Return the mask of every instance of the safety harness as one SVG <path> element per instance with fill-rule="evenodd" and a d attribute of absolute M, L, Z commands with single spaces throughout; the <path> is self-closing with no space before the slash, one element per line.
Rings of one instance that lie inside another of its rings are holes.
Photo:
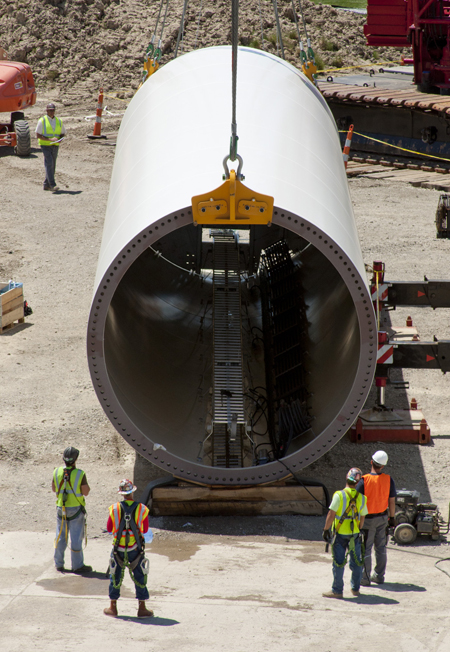
<path fill-rule="evenodd" d="M 361 534 L 354 535 L 354 525 L 356 521 L 359 530 L 360 517 L 360 513 L 357 506 L 357 496 L 350 496 L 345 489 L 340 492 L 343 503 L 343 511 L 341 517 L 334 521 L 331 545 L 333 562 L 337 567 L 343 567 L 346 565 L 349 553 L 351 553 L 355 562 L 358 566 L 362 566 L 364 558 L 365 550 L 364 541 L 361 541 L 361 559 L 358 559 L 355 547 L 355 538 Z M 334 548 L 335 538 L 345 520 L 350 520 L 351 536 L 344 560 L 342 564 L 336 563 L 334 552 Z M 349 498 L 348 506 L 347 503 L 347 498 Z M 336 526 L 336 520 L 338 521 Z"/>
<path fill-rule="evenodd" d="M 68 543 L 68 522 L 75 519 L 82 513 L 86 516 L 86 508 L 79 500 L 72 486 L 70 477 L 74 468 L 64 467 L 63 476 L 56 493 L 58 499 L 61 492 L 61 488 L 63 487 L 62 498 L 63 503 L 61 508 L 62 510 L 62 515 L 61 528 L 57 538 L 55 539 L 54 546 L 56 548 L 60 539 L 63 529 L 65 529 L 65 539 L 70 550 L 74 552 L 79 552 L 81 551 L 71 549 Z M 76 513 L 69 517 L 67 516 L 66 507 L 66 503 L 68 499 L 68 494 L 67 487 L 69 486 L 73 495 L 79 504 L 79 508 Z M 85 519 L 84 529 L 85 547 L 87 546 L 87 524 Z"/>
<path fill-rule="evenodd" d="M 124 579 L 125 570 L 128 566 L 130 576 L 134 583 L 140 588 L 144 588 L 147 583 L 147 578 L 149 571 L 149 562 L 145 555 L 145 541 L 140 531 L 137 526 L 135 518 L 135 513 L 140 503 L 134 502 L 128 506 L 125 501 L 120 504 L 120 520 L 110 560 L 110 572 L 111 580 L 115 589 L 119 589 Z M 128 550 L 130 535 L 130 530 L 134 536 L 139 554 L 131 563 L 128 558 Z M 136 580 L 132 571 L 140 564 L 145 579 L 142 585 Z M 122 536 L 125 535 L 125 547 L 123 560 L 119 553 L 119 546 Z M 117 566 L 121 567 L 121 574 L 117 583 L 115 577 Z"/>

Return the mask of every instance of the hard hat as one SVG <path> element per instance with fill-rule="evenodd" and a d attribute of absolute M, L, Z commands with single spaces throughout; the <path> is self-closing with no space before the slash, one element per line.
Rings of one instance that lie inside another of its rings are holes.
<path fill-rule="evenodd" d="M 352 467 L 348 472 L 346 478 L 350 483 L 354 483 L 355 484 L 360 480 L 362 476 L 362 472 L 359 468 L 355 467 Z"/>
<path fill-rule="evenodd" d="M 56 108 L 55 104 L 53 103 L 48 103 L 46 107 L 47 110 L 51 109 L 55 110 Z"/>
<path fill-rule="evenodd" d="M 135 493 L 133 492 L 137 490 L 137 487 L 129 480 L 125 479 L 120 482 L 118 492 L 120 494 L 125 495 Z"/>
<path fill-rule="evenodd" d="M 376 452 L 375 452 L 372 457 L 372 461 L 379 466 L 384 466 L 387 464 L 388 460 L 388 456 L 386 452 L 381 450 L 380 450 Z"/>
<path fill-rule="evenodd" d="M 69 446 L 64 451 L 63 455 L 63 459 L 66 463 L 71 464 L 73 464 L 77 459 L 79 455 L 79 450 L 73 447 Z"/>

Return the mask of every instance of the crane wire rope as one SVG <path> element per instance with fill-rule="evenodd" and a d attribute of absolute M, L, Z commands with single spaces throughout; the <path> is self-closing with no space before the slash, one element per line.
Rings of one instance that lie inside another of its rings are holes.
<path fill-rule="evenodd" d="M 197 46 L 197 42 L 199 33 L 200 23 L 202 12 L 202 10 L 203 0 L 200 0 L 200 6 L 198 14 L 197 25 L 196 33 L 195 37 L 194 46 L 194 50 Z"/>
<path fill-rule="evenodd" d="M 260 17 L 261 37 L 261 49 L 263 50 L 265 49 L 264 44 L 264 40 L 263 23 L 261 5 L 261 0 L 258 0 L 259 13 Z"/>
<path fill-rule="evenodd" d="M 161 0 L 157 18 L 151 41 L 151 44 L 153 44 L 156 37 L 157 31 L 158 26 L 161 15 L 162 8 L 163 6 L 164 0 Z"/>
<path fill-rule="evenodd" d="M 232 0 L 231 15 L 231 20 L 232 62 L 232 115 L 231 130 L 230 153 L 229 157 L 232 162 L 236 160 L 237 156 L 237 143 L 238 139 L 237 132 L 236 109 L 237 79 L 237 68 L 238 46 L 239 8 L 239 0 Z"/>
<path fill-rule="evenodd" d="M 169 4 L 169 0 L 166 0 L 166 5 L 163 22 L 162 25 L 161 32 L 158 44 L 158 48 L 161 49 L 163 33 L 164 32 L 165 24 L 167 16 L 168 8 Z"/>
<path fill-rule="evenodd" d="M 281 28 L 278 10 L 277 4 L 277 0 L 272 0 L 277 28 L 277 55 L 278 53 L 278 43 L 279 43 L 281 51 L 281 55 L 284 60 L 285 60 L 284 46 L 282 37 Z"/>
<path fill-rule="evenodd" d="M 180 25 L 178 32 L 176 47 L 175 48 L 174 59 L 177 58 L 178 54 L 178 50 L 180 43 L 180 39 L 182 44 L 181 50 L 183 50 L 183 36 L 184 30 L 185 18 L 187 7 L 189 0 L 184 0 L 183 7 L 182 15 Z"/>

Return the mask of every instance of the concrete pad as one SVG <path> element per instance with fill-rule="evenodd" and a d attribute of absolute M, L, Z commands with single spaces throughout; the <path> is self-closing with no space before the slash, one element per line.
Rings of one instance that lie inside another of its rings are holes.
<path fill-rule="evenodd" d="M 53 566 L 53 535 L 22 532 L 0 535 L 0 624 L 3 648 L 10 652 L 28 650 L 55 652 L 91 649 L 140 652 L 145 650 L 199 652 L 296 651 L 347 652 L 350 640 L 363 643 L 365 651 L 446 652 L 450 647 L 448 601 L 449 577 L 434 568 L 436 560 L 447 556 L 447 544 L 433 545 L 421 538 L 414 547 L 389 549 L 387 584 L 364 588 L 360 598 L 352 598 L 349 589 L 349 568 L 345 573 L 345 600 L 323 599 L 322 592 L 331 588 L 331 555 L 325 554 L 323 542 L 290 540 L 282 537 L 234 537 L 155 531 L 154 541 L 148 548 L 150 563 L 149 589 L 151 597 L 148 604 L 155 612 L 154 619 L 137 620 L 133 585 L 127 573 L 118 605 L 120 617 L 116 619 L 105 617 L 102 609 L 108 605 L 108 581 L 105 577 L 112 542 L 108 535 L 89 541 L 84 560 L 95 568 L 87 577 L 58 573 Z M 450 572 L 450 562 L 442 562 L 441 567 Z"/>

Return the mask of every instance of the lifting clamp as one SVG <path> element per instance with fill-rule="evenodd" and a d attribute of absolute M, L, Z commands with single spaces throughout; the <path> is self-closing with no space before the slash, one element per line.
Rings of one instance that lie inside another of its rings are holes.
<path fill-rule="evenodd" d="M 204 194 L 192 197 L 192 212 L 194 224 L 217 225 L 270 225 L 272 221 L 274 198 L 255 192 L 242 183 L 243 177 L 240 172 L 242 165 L 242 158 L 237 155 L 239 162 L 238 170 L 228 170 L 227 163 L 228 157 L 224 158 L 225 182 L 216 189 Z"/>

